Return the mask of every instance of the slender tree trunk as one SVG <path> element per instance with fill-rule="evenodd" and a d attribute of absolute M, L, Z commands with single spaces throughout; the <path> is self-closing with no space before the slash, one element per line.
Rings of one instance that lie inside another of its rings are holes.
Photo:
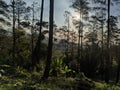
<path fill-rule="evenodd" d="M 80 60 L 82 60 L 83 52 L 83 25 L 81 25 L 81 46 L 80 50 L 81 50 Z M 82 23 L 83 16 L 82 14 L 81 17 L 81 21 Z"/>
<path fill-rule="evenodd" d="M 34 33 L 33 35 L 34 31 L 34 12 L 35 14 L 34 9 L 34 5 L 35 3 L 33 1 L 33 10 L 32 8 L 33 14 L 32 26 L 31 29 L 31 60 L 33 60 L 33 56 L 32 55 L 33 55 L 34 43 Z"/>
<path fill-rule="evenodd" d="M 103 47 L 103 34 L 104 30 L 103 32 L 104 28 L 103 21 L 101 23 L 102 35 L 101 39 L 102 37 L 102 43 L 101 41 L 102 46 L 101 47 L 102 49 L 101 54 L 102 52 L 101 56 L 102 54 L 101 59 L 101 79 L 104 80 L 103 78 L 104 74 L 104 60 Z"/>
<path fill-rule="evenodd" d="M 13 28 L 12 26 L 13 30 L 13 64 L 16 64 L 14 63 L 15 61 L 15 54 L 16 44 L 15 31 L 15 1 L 13 0 L 12 4 L 13 10 Z"/>
<path fill-rule="evenodd" d="M 104 34 L 104 21 L 103 8 L 101 9 L 102 17 L 101 25 L 102 35 L 101 39 L 102 41 L 101 42 L 102 46 L 101 47 L 102 49 L 101 54 L 102 52 L 101 56 L 102 54 L 101 59 L 101 79 L 104 80 L 104 67 L 105 69 L 104 60 L 104 56 L 103 52 L 104 46 L 103 47 L 104 41 L 103 42 L 104 38 L 103 40 Z M 102 7 L 103 7 L 102 3 L 101 6 Z"/>
<path fill-rule="evenodd" d="M 120 71 L 119 67 L 120 69 L 120 64 L 117 69 L 117 72 L 116 83 L 120 82 L 119 81 L 120 72 L 118 71 Z"/>
<path fill-rule="evenodd" d="M 120 62 L 118 58 L 117 57 L 118 61 L 118 65 L 117 70 L 116 83 L 120 82 L 119 81 L 120 71 Z"/>
<path fill-rule="evenodd" d="M 78 36 L 78 61 L 80 65 L 80 27 L 79 25 Z"/>
<path fill-rule="evenodd" d="M 18 18 L 18 20 L 17 18 L 18 22 L 18 30 L 20 27 L 20 8 L 18 4 L 17 8 L 18 12 L 17 10 L 18 14 L 17 12 Z"/>
<path fill-rule="evenodd" d="M 74 32 L 72 32 L 72 43 L 71 56 L 73 62 L 74 56 Z"/>
<path fill-rule="evenodd" d="M 117 70 L 116 83 L 119 83 L 120 69 L 120 62 L 119 58 L 120 60 L 119 52 L 119 48 L 120 50 L 119 45 L 117 49 L 116 50 L 116 54 L 118 55 L 116 55 L 118 62 Z"/>
<path fill-rule="evenodd" d="M 82 59 L 82 55 L 83 43 L 83 30 L 82 32 L 83 28 L 82 27 L 80 38 L 81 36 L 80 45 L 81 43 L 80 48 L 80 61 Z"/>
<path fill-rule="evenodd" d="M 41 42 L 41 32 L 42 28 L 43 16 L 44 2 L 44 0 L 42 0 L 41 7 L 40 21 L 40 23 L 39 34 L 38 39 L 36 43 L 35 49 L 34 49 L 32 57 L 33 57 L 32 62 L 32 68 L 33 66 L 33 69 L 36 64 L 37 63 L 38 63 L 40 58 L 40 54 Z"/>
<path fill-rule="evenodd" d="M 81 54 L 81 46 L 82 48 L 81 43 L 82 38 L 81 35 L 82 35 L 81 28 L 82 25 L 79 24 L 78 37 L 78 72 L 80 70 L 80 66 Z M 79 14 L 80 16 L 80 20 L 82 18 L 81 11 L 81 9 Z M 81 4 L 80 2 L 80 6 L 81 8 Z M 80 22 L 79 21 L 79 23 L 80 23 Z"/>
<path fill-rule="evenodd" d="M 82 47 L 80 46 L 80 40 L 81 40 L 81 27 L 80 24 L 79 24 L 79 30 L 78 30 L 78 63 L 79 63 L 79 69 L 80 69 L 80 58 L 81 58 L 80 47 Z M 80 11 L 79 14 L 80 16 L 79 17 L 80 17 L 80 20 L 82 16 L 81 14 L 81 1 L 79 3 L 80 6 L 79 6 L 80 10 L 79 10 Z M 80 22 L 79 23 L 80 23 Z"/>
<path fill-rule="evenodd" d="M 66 35 L 66 31 L 64 31 L 64 38 L 65 36 L 64 40 L 65 38 L 64 47 L 65 47 L 64 51 L 64 55 L 66 55 L 66 54 L 67 42 L 66 44 L 67 40 Z"/>
<path fill-rule="evenodd" d="M 68 16 L 68 28 L 67 33 L 68 31 L 67 36 L 67 42 L 66 55 L 66 64 L 68 67 L 69 59 L 69 31 L 70 27 L 69 18 L 69 14 Z"/>
<path fill-rule="evenodd" d="M 107 41 L 107 51 L 106 64 L 105 77 L 105 82 L 108 83 L 109 83 L 110 75 L 110 63 L 111 65 L 110 60 L 110 2 L 112 1 L 108 0 L 108 30 L 107 34 L 108 32 Z"/>
<path fill-rule="evenodd" d="M 49 29 L 49 37 L 48 48 L 48 52 L 47 56 L 46 65 L 43 77 L 43 79 L 47 79 L 49 77 L 50 67 L 52 57 L 52 53 L 53 41 L 53 26 L 54 20 L 53 22 L 54 16 L 54 0 L 50 0 L 50 11 L 49 20 L 50 24 Z"/>

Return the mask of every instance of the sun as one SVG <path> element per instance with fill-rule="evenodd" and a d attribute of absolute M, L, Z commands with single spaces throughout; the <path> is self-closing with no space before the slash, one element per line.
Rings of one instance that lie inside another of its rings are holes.
<path fill-rule="evenodd" d="M 80 19 L 80 15 L 78 13 L 74 12 L 73 14 L 73 18 L 76 20 L 79 20 Z"/>
<path fill-rule="evenodd" d="M 80 18 L 80 17 L 77 13 L 76 15 L 76 19 L 79 20 Z"/>

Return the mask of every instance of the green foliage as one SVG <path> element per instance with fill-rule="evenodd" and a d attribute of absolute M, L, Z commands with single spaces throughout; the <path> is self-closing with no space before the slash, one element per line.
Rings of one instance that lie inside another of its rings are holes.
<path fill-rule="evenodd" d="M 88 78 L 84 75 L 85 74 L 81 72 L 77 74 L 76 77 L 80 79 L 84 79 Z"/>
<path fill-rule="evenodd" d="M 69 66 L 65 66 L 64 69 L 65 72 L 68 73 L 72 71 L 72 70 L 67 67 Z M 74 71 L 73 70 L 73 72 L 74 72 Z"/>
<path fill-rule="evenodd" d="M 75 78 L 56 77 L 49 77 L 47 81 L 41 81 L 40 77 L 41 77 L 40 73 L 36 72 L 34 72 L 30 73 L 23 69 L 19 67 L 11 67 L 7 65 L 6 65 L 2 66 L 2 67 L 4 71 L 5 72 L 10 74 L 3 74 L 1 78 L 0 76 L 1 85 L 0 83 L 0 89 L 3 90 L 119 90 L 120 88 L 118 86 L 105 84 L 106 83 L 95 82 L 87 78 L 83 73 L 79 73 L 79 75 Z M 11 68 L 11 70 L 14 70 L 14 72 L 8 72 L 9 70 L 7 72 L 7 68 L 8 69 Z"/>
<path fill-rule="evenodd" d="M 115 85 L 110 85 L 105 83 L 95 82 L 95 88 L 92 90 L 120 90 L 120 87 Z"/>
<path fill-rule="evenodd" d="M 72 70 L 66 65 L 64 64 L 66 63 L 64 63 L 62 58 L 56 58 L 58 59 L 53 59 L 52 63 L 51 64 L 51 71 L 50 71 L 53 77 L 54 76 L 59 76 L 63 75 L 64 76 L 69 73 L 71 72 L 75 72 L 74 73 L 76 72 Z"/>
<path fill-rule="evenodd" d="M 41 78 L 40 80 L 41 75 L 37 72 L 34 72 L 30 73 L 23 69 L 18 67 L 14 68 L 11 67 L 6 65 L 5 64 L 4 69 L 12 68 L 11 70 L 17 70 L 13 72 L 8 72 L 9 70 L 7 71 L 5 70 L 6 73 L 10 73 L 8 74 L 4 74 L 2 75 L 4 76 L 0 77 L 1 85 L 0 83 L 0 88 L 3 90 L 77 90 L 79 84 L 77 84 L 78 82 L 76 79 L 72 78 L 55 77 L 52 77 L 48 78 L 48 80 L 44 82 L 41 82 Z"/>
<path fill-rule="evenodd" d="M 16 55 L 16 62 L 15 60 L 16 65 L 24 67 L 30 62 L 30 59 L 29 61 L 31 53 L 30 48 L 30 47 L 29 43 L 30 45 L 29 40 L 25 35 L 25 32 L 21 30 L 17 30 L 16 33 L 16 48 L 15 46 L 16 51 L 15 49 Z"/>
<path fill-rule="evenodd" d="M 8 32 L 2 29 L 0 29 L 0 64 L 9 64 L 11 59 L 11 53 L 12 49 L 11 51 L 12 43 L 12 41 L 11 43 L 12 39 L 11 36 L 8 36 L 7 33 Z"/>
<path fill-rule="evenodd" d="M 64 66 L 62 59 L 58 58 L 57 59 L 53 59 L 51 65 L 51 71 L 50 71 L 53 76 L 58 76 L 58 74 L 60 74 Z"/>
<path fill-rule="evenodd" d="M 80 64 L 76 59 L 78 53 L 76 49 L 77 45 L 75 43 L 73 52 L 74 50 L 74 54 L 75 55 L 71 54 L 71 49 L 72 48 L 68 48 L 70 52 L 68 52 L 68 58 L 62 57 L 64 58 L 58 58 L 63 55 L 62 50 L 55 50 L 58 48 L 53 48 L 53 54 L 52 58 L 53 58 L 51 66 L 50 74 L 51 78 L 50 76 L 47 81 L 41 81 L 41 76 L 43 75 L 43 71 L 45 66 L 45 61 L 47 54 L 47 45 L 42 43 L 41 46 L 41 54 L 39 55 L 37 49 L 35 55 L 35 57 L 37 53 L 40 58 L 41 58 L 40 63 L 38 60 L 35 70 L 29 72 L 27 71 L 30 67 L 31 63 L 31 37 L 26 36 L 26 32 L 22 29 L 24 28 L 22 27 L 28 27 L 30 26 L 30 22 L 22 21 L 24 22 L 19 23 L 23 26 L 18 29 L 15 30 L 15 37 L 16 41 L 15 52 L 15 59 L 13 62 L 12 57 L 13 49 L 12 45 L 13 43 L 13 39 L 12 35 L 9 35 L 9 32 L 1 28 L 4 26 L 0 26 L 0 90 L 93 90 L 120 90 L 120 87 L 116 85 L 112 85 L 93 81 L 87 77 L 98 79 L 97 75 L 100 73 L 100 68 L 105 68 L 100 65 L 105 63 L 106 50 L 105 50 L 104 46 L 106 46 L 106 42 L 107 41 L 103 41 L 103 49 L 101 46 L 101 42 L 99 45 L 98 37 L 98 33 L 97 31 L 91 32 L 86 34 L 86 37 L 83 37 L 83 38 L 87 40 L 86 46 L 84 48 L 84 42 L 83 44 L 83 48 L 79 50 L 81 54 L 80 59 Z M 116 76 L 117 66 L 119 66 L 119 47 L 118 43 L 119 39 L 119 35 L 120 31 L 117 26 L 118 22 L 117 21 L 117 17 L 111 16 L 110 19 L 110 31 L 111 37 L 110 35 L 111 40 L 117 39 L 118 41 L 116 41 L 117 45 L 111 45 L 110 51 L 111 55 L 112 63 L 111 75 L 114 80 Z M 88 1 L 82 0 L 77 0 L 73 1 L 72 7 L 76 9 L 76 11 L 81 13 L 82 17 L 86 16 L 88 15 L 89 5 Z M 19 8 L 15 8 L 16 15 L 20 16 L 17 20 L 24 18 L 26 15 L 23 14 L 30 14 L 29 9 L 26 13 L 27 5 L 26 7 L 26 2 L 23 1 L 25 0 L 17 0 L 16 3 L 16 7 L 20 7 Z M 7 22 L 5 18 L 11 20 L 8 13 L 8 5 L 2 0 L 0 0 L 0 6 L 1 8 L 0 13 L 6 17 L 4 18 L 0 17 L 0 22 L 2 23 L 10 26 L 12 24 L 9 22 Z M 33 36 L 33 46 L 34 46 L 38 38 L 38 34 L 35 32 Z M 82 31 L 84 26 L 80 20 L 79 23 L 76 22 L 77 27 L 79 27 Z M 66 37 L 67 32 L 64 32 L 65 37 L 63 40 L 64 45 L 68 42 L 70 47 L 72 43 L 69 43 L 68 41 L 64 40 Z M 46 32 L 42 32 L 41 40 L 45 39 L 44 33 L 45 34 L 49 33 L 48 29 Z M 48 22 L 44 22 L 42 23 L 43 27 L 48 27 Z M 37 21 L 35 30 L 41 25 L 42 24 L 38 22 Z M 59 35 L 61 34 L 62 36 L 62 33 L 58 31 Z M 17 9 L 20 9 L 19 14 L 17 10 Z M 93 28 L 97 29 L 99 27 L 93 27 Z M 67 31 L 67 27 L 63 30 Z M 70 35 L 70 39 L 69 41 L 70 41 L 72 40 Z M 100 60 L 104 60 L 102 63 Z M 50 37 L 51 41 L 52 43 L 52 39 Z M 104 40 L 104 36 L 103 35 L 103 40 Z M 80 35 L 81 39 L 82 35 Z M 57 46 L 55 43 L 55 47 Z M 81 34 L 83 33 L 78 32 Z M 80 70 L 81 72 L 78 71 Z M 94 77 L 96 76 L 97 78 Z"/>

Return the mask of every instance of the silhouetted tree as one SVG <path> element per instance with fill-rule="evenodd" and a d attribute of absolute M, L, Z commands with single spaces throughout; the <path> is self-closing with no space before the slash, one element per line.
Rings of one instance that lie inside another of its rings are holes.
<path fill-rule="evenodd" d="M 17 16 L 18 29 L 19 27 L 20 29 L 20 25 L 21 17 L 26 11 L 27 7 L 26 6 L 26 2 L 22 0 L 16 0 L 15 3 L 15 12 Z"/>
<path fill-rule="evenodd" d="M 16 39 L 15 26 L 15 1 L 13 0 L 12 2 L 13 14 L 13 29 L 12 27 L 13 31 L 13 62 L 15 62 L 15 55 L 16 51 L 15 53 L 16 45 Z"/>
<path fill-rule="evenodd" d="M 120 48 L 120 39 L 117 40 L 119 41 L 115 44 L 117 44 L 116 47 L 116 57 L 118 65 L 117 68 L 116 83 L 119 83 L 120 69 L 120 59 L 119 61 L 120 57 L 120 54 L 119 56 L 120 50 L 119 52 Z"/>
<path fill-rule="evenodd" d="M 101 75 L 101 79 L 105 78 L 104 77 L 104 70 L 105 64 L 104 66 L 105 60 L 104 61 L 105 57 L 103 53 L 104 53 L 104 33 L 105 35 L 104 30 L 104 26 L 106 18 L 106 0 L 93 0 L 93 4 L 96 4 L 94 8 L 93 6 L 93 11 L 95 11 L 96 15 L 95 14 L 94 18 L 98 23 L 98 31 L 100 28 L 101 32 L 101 37 L 100 35 L 101 39 L 100 41 L 101 43 L 101 51 L 100 49 L 101 53 L 101 59 L 99 72 Z"/>
<path fill-rule="evenodd" d="M 43 16 L 44 2 L 44 0 L 42 0 L 41 7 L 40 20 L 39 33 L 39 34 L 35 47 L 33 51 L 32 58 L 32 68 L 33 66 L 33 69 L 36 64 L 37 63 L 38 63 L 40 58 L 40 54 L 41 42 L 41 36 L 42 36 L 41 32 L 42 28 Z"/>
<path fill-rule="evenodd" d="M 65 53 L 66 57 L 66 65 L 68 65 L 69 61 L 69 48 L 70 44 L 69 46 L 69 41 L 70 37 L 69 39 L 70 35 L 69 36 L 70 32 L 70 12 L 69 11 L 65 11 L 65 16 L 66 20 L 65 21 L 67 24 L 67 31 L 66 44 L 66 49 Z"/>
<path fill-rule="evenodd" d="M 110 67 L 111 69 L 110 64 L 111 64 L 110 57 L 110 51 L 109 53 L 110 49 L 110 6 L 111 0 L 108 0 L 108 13 L 107 11 L 108 15 L 107 19 L 108 17 L 107 26 L 107 30 L 108 28 L 107 35 L 107 49 L 106 60 L 105 73 L 105 82 L 108 83 L 109 83 L 110 75 Z"/>
<path fill-rule="evenodd" d="M 82 56 L 82 52 L 83 42 L 82 44 L 83 40 L 83 26 L 80 22 L 82 22 L 82 19 L 88 15 L 88 10 L 91 8 L 88 7 L 88 3 L 89 4 L 87 0 L 73 0 L 73 4 L 70 6 L 73 8 L 78 12 L 80 16 L 79 24 L 77 25 L 79 25 L 78 29 L 79 27 L 78 34 L 78 61 L 79 63 Z M 80 44 L 81 42 L 81 46 Z M 80 49 L 81 49 L 82 50 L 80 50 Z M 81 54 L 80 52 L 81 51 Z"/>
<path fill-rule="evenodd" d="M 50 21 L 49 25 L 50 23 L 49 30 L 49 39 L 48 46 L 48 50 L 47 54 L 48 52 L 47 56 L 46 65 L 43 77 L 45 79 L 47 79 L 49 75 L 51 62 L 52 57 L 52 53 L 53 39 L 53 32 L 54 22 L 53 18 L 54 20 L 54 0 L 50 0 L 50 10 L 49 14 L 50 12 L 49 17 L 49 23 Z"/>

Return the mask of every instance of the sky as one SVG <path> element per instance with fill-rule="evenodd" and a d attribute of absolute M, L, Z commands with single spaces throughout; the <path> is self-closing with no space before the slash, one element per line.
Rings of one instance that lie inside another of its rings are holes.
<path fill-rule="evenodd" d="M 54 11 L 54 20 L 57 25 L 60 26 L 64 25 L 64 12 L 67 11 L 73 11 L 69 8 L 70 4 L 70 0 L 54 0 L 55 2 L 54 8 L 55 6 Z M 44 17 L 43 15 L 45 21 L 46 19 L 48 22 L 49 14 L 49 0 L 44 0 L 45 1 L 44 4 Z M 41 1 L 43 0 L 23 0 L 26 2 L 27 2 L 28 5 L 30 5 L 34 2 L 38 2 L 39 4 L 37 5 L 39 6 Z M 9 2 L 11 1 L 9 0 L 5 0 Z"/>
<path fill-rule="evenodd" d="M 78 16 L 77 13 L 76 14 L 72 8 L 70 8 L 71 2 L 70 1 L 72 0 L 53 0 L 55 1 L 54 8 L 54 20 L 56 25 L 59 26 L 59 27 L 64 25 L 65 20 L 64 13 L 65 11 L 69 11 L 72 12 L 72 15 L 77 16 Z M 44 0 L 45 1 L 44 4 L 44 16 L 43 16 L 45 21 L 49 21 L 48 17 L 49 19 L 49 0 Z M 26 5 L 30 5 L 34 2 L 38 2 L 39 4 L 37 5 L 36 6 L 36 7 L 42 5 L 39 3 L 41 3 L 42 0 L 23 0 L 28 4 Z M 111 8 L 111 14 L 116 14 L 120 13 L 120 12 L 117 12 L 119 11 L 115 8 Z M 10 0 L 6 0 L 4 1 L 10 2 Z M 41 13 L 37 11 L 37 14 Z"/>

